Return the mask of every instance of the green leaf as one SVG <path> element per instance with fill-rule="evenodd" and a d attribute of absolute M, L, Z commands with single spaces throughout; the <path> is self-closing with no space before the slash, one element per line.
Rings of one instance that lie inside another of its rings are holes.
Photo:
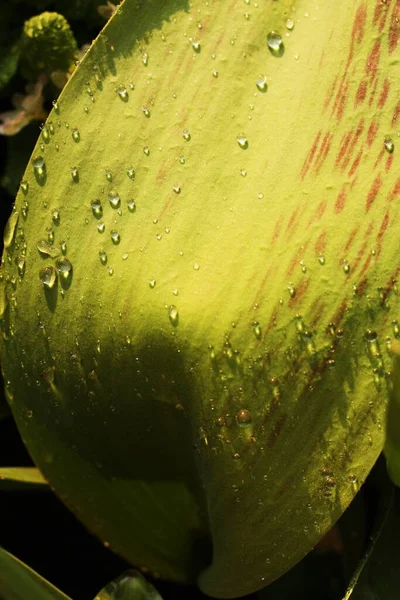
<path fill-rule="evenodd" d="M 400 587 L 400 576 L 398 566 L 398 560 L 400 553 L 400 494 L 398 489 L 394 489 L 386 512 L 378 530 L 374 535 L 369 548 L 343 600 L 398 600 Z"/>
<path fill-rule="evenodd" d="M 96 596 L 94 600 L 162 600 L 156 589 L 149 583 L 145 579 L 139 571 L 130 570 L 125 573 L 110 583 L 102 590 Z"/>
<path fill-rule="evenodd" d="M 388 473 L 394 483 L 400 487 L 400 343 L 396 339 L 392 346 L 393 358 L 392 381 L 392 387 L 390 391 L 390 400 L 387 415 L 386 440 L 384 449 L 387 462 Z"/>
<path fill-rule="evenodd" d="M 391 356 L 386 340 L 397 336 L 399 258 L 397 228 L 400 209 L 398 129 L 400 85 L 398 74 L 399 3 L 299 0 L 294 13 L 288 0 L 253 6 L 237 0 L 148 2 L 125 0 L 66 85 L 29 163 L 5 237 L 1 358 L 14 417 L 35 462 L 63 500 L 92 531 L 133 564 L 146 567 L 166 578 L 186 581 L 197 577 L 203 592 L 216 597 L 238 597 L 267 585 L 307 554 L 348 506 L 382 450 Z"/>
<path fill-rule="evenodd" d="M 47 482 L 44 478 L 39 469 L 32 467 L 0 467 L 0 489 L 28 489 L 35 488 L 44 489 L 48 486 Z"/>
<path fill-rule="evenodd" d="M 0 547 L 0 597 L 4 600 L 70 600 L 67 596 L 15 557 Z"/>
<path fill-rule="evenodd" d="M 2 52 L 2 55 L 0 61 L 0 90 L 4 88 L 17 71 L 18 65 L 19 60 L 23 46 L 22 40 L 19 39 L 11 45 L 7 50 Z"/>

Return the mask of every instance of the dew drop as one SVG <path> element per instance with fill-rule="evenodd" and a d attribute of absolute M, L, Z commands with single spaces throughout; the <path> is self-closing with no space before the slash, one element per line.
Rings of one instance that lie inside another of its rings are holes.
<path fill-rule="evenodd" d="M 400 326 L 398 321 L 397 320 L 393 320 L 392 323 L 392 328 L 394 337 L 398 339 L 399 337 L 400 339 Z"/>
<path fill-rule="evenodd" d="M 128 92 L 125 86 L 122 85 L 115 88 L 115 90 L 119 97 L 122 101 L 126 102 L 129 98 Z"/>
<path fill-rule="evenodd" d="M 127 202 L 128 209 L 131 213 L 135 212 L 136 208 L 136 205 L 134 200 L 132 199 Z"/>
<path fill-rule="evenodd" d="M 364 338 L 367 342 L 372 343 L 376 341 L 377 339 L 377 335 L 376 331 L 371 330 L 367 330 L 364 336 Z"/>
<path fill-rule="evenodd" d="M 67 245 L 65 241 L 62 241 L 60 245 L 61 251 L 63 255 L 64 253 L 64 256 L 67 252 Z"/>
<path fill-rule="evenodd" d="M 290 31 L 291 31 L 295 28 L 294 27 L 295 24 L 293 19 L 288 18 L 286 21 L 286 28 Z"/>
<path fill-rule="evenodd" d="M 104 223 L 100 223 L 97 225 L 97 229 L 99 233 L 104 233 L 105 229 L 105 225 Z"/>
<path fill-rule="evenodd" d="M 52 266 L 47 266 L 40 269 L 39 273 L 39 277 L 45 287 L 52 289 L 56 283 L 57 275 L 55 268 Z"/>
<path fill-rule="evenodd" d="M 253 331 L 257 339 L 261 339 L 262 334 L 261 327 L 259 323 L 260 322 L 255 321 L 253 324 Z"/>
<path fill-rule="evenodd" d="M 45 174 L 46 167 L 45 166 L 45 162 L 42 156 L 37 156 L 32 160 L 32 164 L 34 169 L 35 174 L 39 177 L 42 178 Z"/>
<path fill-rule="evenodd" d="M 296 294 L 296 290 L 294 285 L 292 284 L 288 284 L 287 288 L 290 296 L 292 298 L 294 298 Z"/>
<path fill-rule="evenodd" d="M 384 145 L 387 152 L 389 153 L 393 153 L 394 149 L 394 144 L 393 140 L 389 137 L 386 137 L 384 141 Z"/>
<path fill-rule="evenodd" d="M 100 251 L 99 254 L 99 258 L 102 265 L 105 265 L 107 262 L 107 255 L 105 251 Z"/>
<path fill-rule="evenodd" d="M 111 170 L 107 169 L 105 170 L 105 174 L 107 181 L 112 182 L 113 178 L 113 176 Z"/>
<path fill-rule="evenodd" d="M 241 427 L 247 427 L 252 424 L 252 417 L 250 411 L 246 409 L 240 409 L 237 413 L 235 417 L 236 423 Z"/>
<path fill-rule="evenodd" d="M 22 180 L 20 184 L 20 187 L 24 194 L 26 195 L 28 193 L 29 189 L 29 184 L 26 180 Z"/>
<path fill-rule="evenodd" d="M 349 264 L 345 259 L 343 262 L 343 270 L 346 275 L 350 274 L 351 268 Z"/>
<path fill-rule="evenodd" d="M 65 279 L 67 279 L 72 273 L 72 265 L 69 259 L 65 257 L 61 258 L 56 259 L 56 268 L 59 274 Z"/>
<path fill-rule="evenodd" d="M 185 157 L 181 156 L 179 159 L 179 161 L 181 164 L 185 164 Z"/>
<path fill-rule="evenodd" d="M 112 229 L 110 233 L 111 239 L 114 244 L 117 245 L 120 243 L 120 235 L 117 230 L 113 229 Z"/>
<path fill-rule="evenodd" d="M 19 218 L 19 214 L 17 211 L 13 210 L 7 222 L 4 232 L 3 236 L 3 240 L 4 248 L 9 248 L 12 244 L 14 239 Z"/>
<path fill-rule="evenodd" d="M 133 167 L 129 167 L 126 169 L 127 175 L 131 180 L 134 180 L 135 178 L 135 169 L 134 171 Z"/>
<path fill-rule="evenodd" d="M 96 199 L 91 201 L 91 208 L 94 216 L 98 218 L 102 217 L 103 211 L 100 199 Z"/>
<path fill-rule="evenodd" d="M 200 42 L 196 41 L 192 41 L 192 46 L 193 50 L 197 53 L 200 53 L 201 49 L 201 47 Z"/>
<path fill-rule="evenodd" d="M 263 93 L 267 91 L 268 87 L 266 78 L 265 76 L 256 80 L 256 86 L 259 91 L 263 92 Z"/>
<path fill-rule="evenodd" d="M 155 279 L 151 279 L 150 281 L 149 279 L 149 287 L 152 289 L 154 289 L 156 285 L 156 281 Z"/>
<path fill-rule="evenodd" d="M 249 148 L 248 147 L 248 142 L 247 137 L 241 134 L 237 138 L 237 142 L 240 148 L 245 149 Z"/>
<path fill-rule="evenodd" d="M 188 129 L 184 129 L 182 133 L 183 137 L 185 141 L 190 141 L 191 137 L 191 135 Z"/>
<path fill-rule="evenodd" d="M 40 254 L 45 257 L 55 258 L 60 255 L 61 251 L 60 249 L 54 246 L 50 245 L 48 241 L 44 239 L 41 239 L 37 244 L 37 248 Z"/>
<path fill-rule="evenodd" d="M 77 167 L 72 167 L 71 170 L 71 175 L 72 179 L 74 182 L 78 182 L 79 180 L 79 175 Z"/>
<path fill-rule="evenodd" d="M 143 51 L 142 54 L 142 62 L 144 66 L 148 66 L 148 63 L 149 57 L 147 52 Z"/>
<path fill-rule="evenodd" d="M 115 209 L 119 207 L 120 205 L 120 197 L 118 193 L 114 191 L 112 191 L 108 194 L 108 198 L 111 206 Z"/>
<path fill-rule="evenodd" d="M 52 220 L 55 225 L 59 225 L 60 223 L 60 212 L 58 209 L 54 209 L 52 213 Z"/>
<path fill-rule="evenodd" d="M 143 151 L 146 156 L 149 156 L 150 152 L 150 151 L 148 146 L 144 146 Z"/>
<path fill-rule="evenodd" d="M 241 168 L 240 173 L 243 177 L 246 177 L 247 173 L 246 169 L 242 169 Z"/>
<path fill-rule="evenodd" d="M 318 262 L 319 260 L 320 265 L 325 265 L 325 257 L 323 255 L 319 255 L 318 258 Z"/>
<path fill-rule="evenodd" d="M 267 37 L 267 44 L 270 51 L 273 56 L 277 57 L 281 57 L 284 52 L 284 46 L 283 41 L 281 35 L 274 31 L 271 31 Z"/>
<path fill-rule="evenodd" d="M 150 110 L 146 107 L 142 107 L 142 111 L 145 117 L 149 118 L 150 116 Z"/>
<path fill-rule="evenodd" d="M 114 274 L 114 270 L 111 266 L 110 268 L 109 266 L 108 271 L 109 276 L 112 276 Z"/>
<path fill-rule="evenodd" d="M 212 72 L 212 74 L 214 78 L 218 78 L 218 71 L 215 69 L 213 69 Z"/>
<path fill-rule="evenodd" d="M 175 185 L 173 186 L 173 190 L 176 194 L 180 194 L 181 192 L 181 187 L 179 185 Z"/>
<path fill-rule="evenodd" d="M 80 140 L 80 134 L 78 129 L 77 128 L 73 128 L 71 132 L 73 140 L 76 142 L 79 142 Z"/>
<path fill-rule="evenodd" d="M 172 304 L 169 308 L 169 314 L 168 312 L 169 319 L 171 323 L 173 326 L 177 326 L 179 321 L 179 315 L 177 307 L 173 305 Z"/>

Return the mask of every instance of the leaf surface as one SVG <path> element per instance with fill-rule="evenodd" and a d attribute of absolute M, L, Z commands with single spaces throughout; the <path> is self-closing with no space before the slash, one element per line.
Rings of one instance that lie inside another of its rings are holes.
<path fill-rule="evenodd" d="M 145 579 L 138 571 L 131 570 L 125 573 L 110 583 L 96 595 L 95 600 L 162 600 L 156 589 L 149 583 Z"/>
<path fill-rule="evenodd" d="M 43 490 L 48 484 L 39 470 L 39 469 L 32 467 L 0 467 L 0 489 L 25 489 L 35 487 Z"/>
<path fill-rule="evenodd" d="M 131 562 L 183 582 L 198 575 L 202 590 L 216 597 L 237 597 L 265 586 L 302 558 L 335 522 L 349 504 L 382 450 L 391 339 L 398 337 L 399 193 L 397 134 L 400 113 L 398 68 L 399 2 L 300 1 L 269 1 L 255 7 L 238 0 L 178 1 L 136 3 L 126 0 L 91 48 L 62 93 L 28 167 L 5 238 L 2 362 L 11 408 L 25 442 L 44 475 L 85 524 Z"/>

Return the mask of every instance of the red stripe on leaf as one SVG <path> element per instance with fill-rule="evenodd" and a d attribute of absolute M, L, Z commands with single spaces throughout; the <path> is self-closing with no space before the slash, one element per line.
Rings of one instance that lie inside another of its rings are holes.
<path fill-rule="evenodd" d="M 301 177 L 303 180 L 308 171 L 314 158 L 315 154 L 317 150 L 322 133 L 321 129 L 317 134 L 315 138 L 312 146 L 304 162 L 301 172 Z"/>
<path fill-rule="evenodd" d="M 347 196 L 347 192 L 346 192 L 345 188 L 342 188 L 339 193 L 336 200 L 334 207 L 334 211 L 337 215 L 338 214 L 344 209 Z"/>
<path fill-rule="evenodd" d="M 388 39 L 389 45 L 389 53 L 391 54 L 396 48 L 399 39 L 400 33 L 400 0 L 397 0 L 392 13 L 390 22 Z"/>
<path fill-rule="evenodd" d="M 397 196 L 400 194 L 400 179 L 397 179 L 397 180 L 392 191 L 388 194 L 387 201 L 389 203 Z"/>
<path fill-rule="evenodd" d="M 380 175 L 378 175 L 373 182 L 369 191 L 366 202 L 366 212 L 368 212 L 369 211 L 377 196 L 381 188 L 382 184 L 382 180 Z"/>
<path fill-rule="evenodd" d="M 367 144 L 370 148 L 374 140 L 379 129 L 379 126 L 377 121 L 372 121 L 369 127 L 367 134 Z"/>
<path fill-rule="evenodd" d="M 388 79 L 386 78 L 384 82 L 382 90 L 377 105 L 379 109 L 383 108 L 387 100 L 390 87 L 390 83 Z"/>

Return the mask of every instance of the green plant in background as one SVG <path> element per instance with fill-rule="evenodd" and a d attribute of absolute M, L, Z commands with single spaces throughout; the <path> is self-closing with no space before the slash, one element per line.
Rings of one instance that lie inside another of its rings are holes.
<path fill-rule="evenodd" d="M 61 498 L 90 529 L 127 560 L 175 581 L 196 581 L 212 597 L 235 598 L 267 586 L 305 556 L 339 518 L 354 497 L 382 450 L 394 343 L 398 337 L 398 248 L 399 187 L 396 144 L 400 111 L 398 65 L 400 4 L 395 2 L 300 1 L 271 0 L 262 5 L 239 1 L 169 0 L 163 3 L 124 1 L 70 78 L 46 123 L 26 171 L 3 239 L 1 352 L 6 394 L 18 427 L 35 462 Z"/>

